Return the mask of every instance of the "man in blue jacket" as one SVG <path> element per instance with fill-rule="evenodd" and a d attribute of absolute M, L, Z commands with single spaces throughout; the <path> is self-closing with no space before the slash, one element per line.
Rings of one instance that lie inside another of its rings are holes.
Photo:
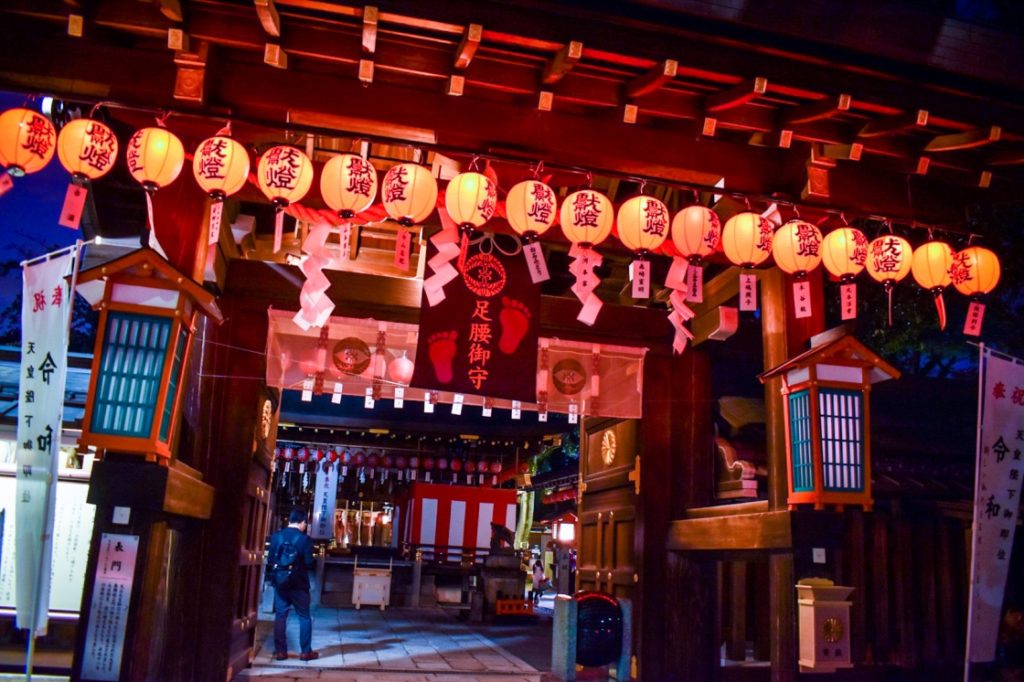
<path fill-rule="evenodd" d="M 284 660 L 288 658 L 286 627 L 289 606 L 293 608 L 299 619 L 300 630 L 299 635 L 301 652 L 299 658 L 305 662 L 318 658 L 319 653 L 311 650 L 312 621 L 310 615 L 310 594 L 309 571 L 313 566 L 312 541 L 306 534 L 307 526 L 305 509 L 295 508 L 289 513 L 289 525 L 271 535 L 268 563 L 268 573 L 274 585 L 275 591 L 274 660 Z"/>

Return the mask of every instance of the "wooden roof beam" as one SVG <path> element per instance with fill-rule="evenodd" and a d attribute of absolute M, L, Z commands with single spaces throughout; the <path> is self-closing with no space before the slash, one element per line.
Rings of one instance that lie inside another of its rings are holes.
<path fill-rule="evenodd" d="M 1024 164 L 1024 147 L 1017 147 L 1015 148 L 999 150 L 991 153 L 986 159 L 988 165 L 1002 166 L 1007 165 L 1019 165 Z"/>
<path fill-rule="evenodd" d="M 858 133 L 858 137 L 876 137 L 888 135 L 911 128 L 923 128 L 928 125 L 929 115 L 927 110 L 920 109 L 895 115 L 872 120 L 866 123 Z"/>
<path fill-rule="evenodd" d="M 278 39 L 281 35 L 280 17 L 275 4 L 275 0 L 254 0 L 254 3 L 257 15 L 264 30 L 268 35 Z"/>
<path fill-rule="evenodd" d="M 457 50 L 453 68 L 460 69 L 464 69 L 469 66 L 478 48 L 482 38 L 483 28 L 481 24 L 469 24 L 466 28 L 461 42 Z"/>
<path fill-rule="evenodd" d="M 987 145 L 1000 140 L 1002 132 L 1000 126 L 992 126 L 988 128 L 980 128 L 962 132 L 937 135 L 925 146 L 925 152 L 942 152 L 974 148 Z"/>
<path fill-rule="evenodd" d="M 654 92 L 676 76 L 678 69 L 678 62 L 673 59 L 665 59 L 647 72 L 627 83 L 625 87 L 625 94 L 627 98 L 636 98 Z"/>
<path fill-rule="evenodd" d="M 757 98 L 766 92 L 768 84 L 767 78 L 759 77 L 744 82 L 726 90 L 708 96 L 704 103 L 704 110 L 708 113 L 715 113 L 736 107 Z"/>
<path fill-rule="evenodd" d="M 361 43 L 363 52 L 369 54 L 374 54 L 376 50 L 378 19 L 378 8 L 375 6 L 367 5 L 363 11 L 362 43 Z"/>
<path fill-rule="evenodd" d="M 756 132 L 751 135 L 749 143 L 754 146 L 776 147 L 788 149 L 792 145 L 793 131 L 785 128 L 781 128 L 772 131 L 764 132 Z"/>
<path fill-rule="evenodd" d="M 832 117 L 841 112 L 849 110 L 853 98 L 848 94 L 841 94 L 837 96 L 829 96 L 804 105 L 799 105 L 785 112 L 781 117 L 781 123 L 785 126 L 798 125 Z"/>
<path fill-rule="evenodd" d="M 579 41 L 571 41 L 562 47 L 556 55 L 546 65 L 542 79 L 542 82 L 547 85 L 553 84 L 558 82 L 572 69 L 582 56 L 583 47 L 583 43 Z"/>

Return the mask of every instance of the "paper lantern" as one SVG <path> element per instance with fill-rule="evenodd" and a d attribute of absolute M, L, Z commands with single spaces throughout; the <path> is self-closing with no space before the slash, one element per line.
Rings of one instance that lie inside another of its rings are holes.
<path fill-rule="evenodd" d="M 630 269 L 633 298 L 647 298 L 650 294 L 650 263 L 647 259 L 648 254 L 662 245 L 669 235 L 670 225 L 670 215 L 664 203 L 653 197 L 640 195 L 629 199 L 622 204 L 617 213 L 617 227 L 619 239 L 626 247 L 634 252 L 634 259 Z"/>
<path fill-rule="evenodd" d="M 773 227 L 770 221 L 759 214 L 751 212 L 743 212 L 732 217 L 725 223 L 722 233 L 722 244 L 726 257 L 734 264 L 746 268 L 750 268 L 761 264 L 771 255 L 773 242 Z"/>
<path fill-rule="evenodd" d="M 222 135 L 217 135 L 203 141 L 197 148 L 193 157 L 193 174 L 198 184 L 211 198 L 209 219 L 208 244 L 215 244 L 219 239 L 220 228 L 224 199 L 242 189 L 248 178 L 250 163 L 248 153 L 241 144 L 229 137 Z"/>
<path fill-rule="evenodd" d="M 943 291 L 951 282 L 950 269 L 953 263 L 955 253 L 947 243 L 939 241 L 930 241 L 915 249 L 912 256 L 911 271 L 916 282 L 923 288 L 932 292 L 938 314 L 940 330 L 945 328 L 946 320 Z"/>
<path fill-rule="evenodd" d="M 70 122 L 63 127 L 57 139 L 57 155 L 63 167 L 76 178 L 94 180 L 106 175 L 114 166 L 119 148 L 117 139 L 111 128 L 98 121 L 87 119 L 77 119 Z"/>
<path fill-rule="evenodd" d="M 180 174 L 184 160 L 184 150 L 181 141 L 167 129 L 158 127 L 149 127 L 138 130 L 130 139 L 126 153 L 126 159 L 129 171 L 135 180 L 141 184 L 147 192 L 151 193 L 172 183 Z"/>
<path fill-rule="evenodd" d="M 275 205 L 275 226 L 273 252 L 280 251 L 283 231 L 283 211 L 285 207 L 304 198 L 311 186 L 314 172 L 311 161 L 300 149 L 287 145 L 279 145 L 270 148 L 260 157 L 257 167 L 257 183 L 263 193 Z"/>
<path fill-rule="evenodd" d="M 54 126 L 46 116 L 38 112 L 23 108 L 13 108 L 0 115 L 0 162 L 11 176 L 18 177 L 37 172 L 46 166 L 52 158 L 57 137 Z"/>
<path fill-rule="evenodd" d="M 887 235 L 874 239 L 868 246 L 868 255 L 866 266 L 869 275 L 874 279 L 890 287 L 895 283 L 900 281 L 910 274 L 912 266 L 912 247 L 906 239 L 893 235 Z"/>
<path fill-rule="evenodd" d="M 570 194 L 563 203 L 560 214 L 560 223 L 563 234 L 572 244 L 587 247 L 593 247 L 603 242 L 611 232 L 614 219 L 614 211 L 611 202 L 605 195 L 593 190 L 585 189 Z"/>
<path fill-rule="evenodd" d="M 792 220 L 782 225 L 775 233 L 773 237 L 771 250 L 776 264 L 781 270 L 798 278 L 805 277 L 807 273 L 815 269 L 820 263 L 822 258 L 821 253 L 822 236 L 818 228 L 813 224 L 800 220 Z"/>
<path fill-rule="evenodd" d="M 980 298 L 994 289 L 1000 279 L 1001 269 L 999 260 L 995 253 L 988 249 L 977 246 L 970 246 L 956 254 L 950 270 L 950 277 L 953 284 L 959 292 L 971 298 L 963 331 L 967 335 L 980 336 L 985 307 Z"/>
<path fill-rule="evenodd" d="M 822 261 L 828 271 L 841 282 L 841 312 L 843 320 L 855 319 L 857 312 L 857 302 L 856 285 L 853 280 L 864 268 L 867 260 L 868 244 L 866 236 L 859 230 L 849 227 L 842 227 L 831 232 L 825 236 L 822 245 Z"/>
<path fill-rule="evenodd" d="M 706 207 L 698 205 L 691 205 L 679 211 L 673 219 L 671 227 L 671 235 L 673 244 L 682 256 L 690 260 L 695 266 L 702 259 L 712 254 L 719 245 L 722 236 L 720 219 L 714 211 Z"/>
<path fill-rule="evenodd" d="M 335 155 L 327 161 L 321 173 L 320 186 L 321 195 L 325 203 L 343 218 L 351 219 L 357 214 L 366 210 L 372 205 L 376 196 L 378 183 L 377 172 L 372 164 L 358 155 L 348 154 Z"/>
<path fill-rule="evenodd" d="M 486 223 L 493 215 L 496 207 L 497 189 L 493 181 L 485 175 L 475 172 L 465 172 L 457 175 L 449 182 L 445 195 L 445 206 L 450 217 L 464 229 L 470 229 L 479 227 Z"/>
<path fill-rule="evenodd" d="M 557 202 L 555 194 L 551 187 L 539 180 L 527 180 L 514 185 L 509 191 L 506 198 L 506 217 L 511 227 L 527 240 L 535 238 L 548 230 L 554 223 L 556 216 Z"/>
<path fill-rule="evenodd" d="M 411 226 L 424 220 L 435 209 L 438 189 L 436 181 L 428 168 L 416 164 L 404 163 L 393 166 L 386 174 L 382 186 L 382 201 L 389 216 L 404 226 Z"/>
<path fill-rule="evenodd" d="M 414 372 L 414 364 L 407 356 L 407 352 L 403 351 L 402 356 L 394 359 L 388 364 L 387 374 L 390 379 L 395 382 L 401 384 L 409 384 Z"/>

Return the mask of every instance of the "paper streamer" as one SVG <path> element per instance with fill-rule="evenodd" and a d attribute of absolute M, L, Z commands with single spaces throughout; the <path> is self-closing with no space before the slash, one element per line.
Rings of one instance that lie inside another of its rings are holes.
<path fill-rule="evenodd" d="M 444 286 L 456 278 L 459 273 L 450 262 L 460 255 L 459 239 L 457 231 L 451 228 L 445 228 L 430 238 L 431 243 L 437 248 L 437 253 L 428 261 L 428 265 L 434 273 L 424 280 L 423 289 L 429 304 L 432 307 L 445 300 Z"/>
<path fill-rule="evenodd" d="M 578 321 L 589 326 L 593 325 L 603 305 L 602 301 L 594 292 L 600 282 L 593 270 L 602 264 L 602 257 L 591 248 L 573 244 L 569 252 L 570 257 L 574 260 L 570 263 L 569 270 L 577 279 L 571 290 L 584 305 L 577 317 Z"/>
<path fill-rule="evenodd" d="M 275 225 L 274 232 L 273 253 L 276 253 L 280 251 L 282 245 L 283 229 L 283 221 L 284 215 L 282 207 L 276 207 L 275 212 Z"/>
<path fill-rule="evenodd" d="M 685 293 L 689 290 L 690 267 L 686 259 L 679 257 L 674 257 L 665 280 L 665 286 L 671 289 L 670 300 L 672 310 L 667 317 L 674 329 L 673 349 L 676 354 L 680 354 L 684 351 L 689 340 L 694 339 L 693 334 L 683 325 L 694 317 L 694 313 L 686 304 L 687 299 Z"/>
<path fill-rule="evenodd" d="M 300 293 L 300 310 L 293 318 L 294 323 L 306 332 L 312 327 L 323 327 L 336 306 L 326 294 L 331 283 L 321 270 L 333 260 L 326 243 L 333 229 L 326 223 L 319 223 L 310 229 L 301 249 L 308 255 L 299 267 L 306 278 Z"/>
<path fill-rule="evenodd" d="M 969 305 L 967 316 L 963 331 L 964 335 L 976 336 L 980 336 L 982 328 L 983 319 L 985 310 L 985 305 L 977 301 L 972 301 Z"/>

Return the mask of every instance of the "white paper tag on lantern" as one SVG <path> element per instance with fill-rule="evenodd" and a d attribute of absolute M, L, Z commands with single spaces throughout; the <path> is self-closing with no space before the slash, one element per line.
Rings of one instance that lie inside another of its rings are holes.
<path fill-rule="evenodd" d="M 88 191 L 85 187 L 73 183 L 69 183 L 59 221 L 59 225 L 72 229 L 78 229 L 79 227 Z"/>
<path fill-rule="evenodd" d="M 521 417 L 521 401 L 517 400 L 512 400 L 511 418 L 514 420 L 519 420 Z"/>
<path fill-rule="evenodd" d="M 646 260 L 634 260 L 630 266 L 630 272 L 632 283 L 632 298 L 637 299 L 645 299 L 650 297 L 650 262 Z"/>
<path fill-rule="evenodd" d="M 686 302 L 692 302 L 699 303 L 703 302 L 703 267 L 698 265 L 691 265 L 687 271 Z"/>
<path fill-rule="evenodd" d="M 8 173 L 4 172 L 0 172 L 0 196 L 1 196 L 11 189 L 15 186 L 11 177 Z"/>
<path fill-rule="evenodd" d="M 218 243 L 223 213 L 223 201 L 212 201 L 210 207 L 209 222 L 208 245 L 212 245 Z"/>
<path fill-rule="evenodd" d="M 373 395 L 373 388 L 368 386 L 365 390 L 364 407 L 367 409 L 373 409 L 375 405 L 375 401 Z"/>
<path fill-rule="evenodd" d="M 343 262 L 349 260 L 350 253 L 351 231 L 351 223 L 346 223 L 341 226 L 339 233 L 339 243 L 340 257 Z"/>
<path fill-rule="evenodd" d="M 569 407 L 568 418 L 568 424 L 578 424 L 578 405 L 575 403 L 570 403 Z"/>
<path fill-rule="evenodd" d="M 964 335 L 976 336 L 980 336 L 985 309 L 985 305 L 976 301 L 972 301 L 969 306 L 967 315 L 963 331 Z"/>
<path fill-rule="evenodd" d="M 842 320 L 850 320 L 857 318 L 857 295 L 855 283 L 847 283 L 841 285 L 841 302 Z"/>
<path fill-rule="evenodd" d="M 739 309 L 742 311 L 757 311 L 757 280 L 756 275 L 749 273 L 741 273 L 739 277 Z"/>
<path fill-rule="evenodd" d="M 492 407 L 488 405 L 484 405 L 482 408 L 482 416 L 484 417 L 488 417 L 488 418 L 492 416 Z"/>
<path fill-rule="evenodd" d="M 343 395 L 343 384 L 339 382 L 335 382 L 334 388 L 331 400 L 332 404 L 341 404 L 342 399 Z"/>
<path fill-rule="evenodd" d="M 401 229 L 397 233 L 394 258 L 394 266 L 398 269 L 404 271 L 408 271 L 410 266 L 412 234 L 409 230 Z"/>
<path fill-rule="evenodd" d="M 538 412 L 538 421 L 541 422 L 547 422 L 548 420 L 548 414 L 546 410 Z"/>
<path fill-rule="evenodd" d="M 425 391 L 423 399 L 424 412 L 429 414 L 434 412 L 434 405 L 431 398 L 431 394 Z"/>
<path fill-rule="evenodd" d="M 399 386 L 394 388 L 394 407 L 397 409 L 402 409 L 404 406 L 404 387 Z"/>
<path fill-rule="evenodd" d="M 795 315 L 797 319 L 807 318 L 812 316 L 812 310 L 809 281 L 798 281 L 793 283 L 793 299 Z"/>
<path fill-rule="evenodd" d="M 550 276 L 540 242 L 534 241 L 534 242 L 524 245 L 523 250 L 532 282 L 536 284 L 548 280 Z"/>
<path fill-rule="evenodd" d="M 464 402 L 464 394 L 455 394 L 453 398 L 452 409 L 451 413 L 454 415 L 461 415 Z"/>
<path fill-rule="evenodd" d="M 303 380 L 302 387 L 301 400 L 304 402 L 310 402 L 312 399 L 314 384 L 314 377 L 309 377 Z"/>

